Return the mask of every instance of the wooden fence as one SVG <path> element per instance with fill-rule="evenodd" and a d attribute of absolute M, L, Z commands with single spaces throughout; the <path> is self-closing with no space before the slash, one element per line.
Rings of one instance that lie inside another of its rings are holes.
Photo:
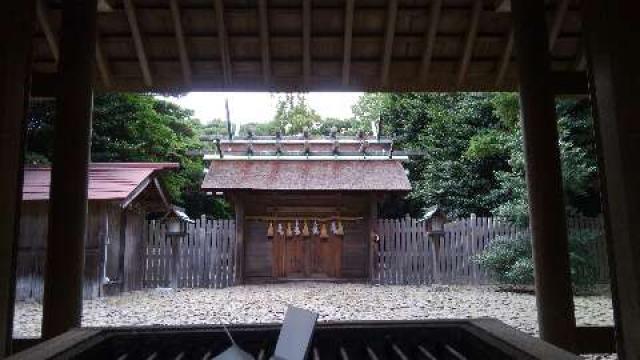
<path fill-rule="evenodd" d="M 165 225 L 155 221 L 150 221 L 148 226 L 144 264 L 144 287 L 202 288 L 221 288 L 233 285 L 236 281 L 235 222 L 230 220 L 208 220 L 203 217 L 192 224 L 188 224 L 185 235 L 180 236 L 168 235 Z"/>
<path fill-rule="evenodd" d="M 419 222 L 415 219 L 407 218 L 394 220 L 390 219 L 378 220 L 378 245 L 374 252 L 374 259 L 372 281 L 378 284 L 469 284 L 478 285 L 491 283 L 491 278 L 489 274 L 472 261 L 473 256 L 479 254 L 494 240 L 499 237 L 513 240 L 519 235 L 528 235 L 528 229 L 517 227 L 507 222 L 495 218 L 470 216 L 470 218 L 457 220 L 444 225 L 444 231 L 440 234 L 428 233 L 425 222 Z M 568 219 L 569 233 L 579 230 L 592 230 L 602 234 L 602 218 L 587 218 L 581 217 Z M 603 235 L 593 245 L 591 250 L 598 263 L 598 274 L 600 281 L 607 282 L 608 274 Z"/>

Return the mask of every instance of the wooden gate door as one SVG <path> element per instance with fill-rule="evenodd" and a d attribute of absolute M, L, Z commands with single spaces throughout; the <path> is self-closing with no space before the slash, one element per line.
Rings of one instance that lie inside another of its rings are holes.
<path fill-rule="evenodd" d="M 342 242 L 340 237 L 334 235 L 330 235 L 329 238 L 321 238 L 318 236 L 312 236 L 309 240 L 309 245 L 307 248 L 307 266 L 309 278 L 336 278 L 340 276 L 341 262 L 341 254 Z"/>
<path fill-rule="evenodd" d="M 286 238 L 285 243 L 285 267 L 286 277 L 301 278 L 305 277 L 305 245 L 304 247 L 305 239 L 299 236 L 293 236 L 295 237 Z"/>
<path fill-rule="evenodd" d="M 330 235 L 329 238 L 320 238 L 319 236 L 303 237 L 299 236 L 289 237 L 285 237 L 275 236 L 273 256 L 274 254 L 273 270 L 274 276 L 279 277 L 301 279 L 336 278 L 340 276 L 341 269 L 342 241 L 341 237 Z"/>

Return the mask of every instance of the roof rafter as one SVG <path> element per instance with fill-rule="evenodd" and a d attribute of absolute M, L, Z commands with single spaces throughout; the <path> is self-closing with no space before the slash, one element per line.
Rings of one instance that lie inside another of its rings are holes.
<path fill-rule="evenodd" d="M 564 24 L 564 19 L 569 8 L 570 0 L 559 0 L 559 5 L 558 3 L 553 23 L 549 35 L 549 51 L 552 51 L 555 45 L 555 43 L 558 38 L 562 28 L 563 22 Z"/>
<path fill-rule="evenodd" d="M 123 0 L 125 10 L 131 31 L 137 55 L 139 62 L 145 85 L 150 88 L 153 84 L 153 82 L 142 38 L 134 6 L 131 0 Z"/>
<path fill-rule="evenodd" d="M 55 35 L 52 30 L 49 20 L 47 11 L 46 6 L 42 0 L 36 0 L 36 13 L 39 24 L 44 34 L 50 50 L 56 64 L 59 60 L 59 49 L 57 40 Z"/>
<path fill-rule="evenodd" d="M 559 0 L 551 29 L 549 35 L 549 52 L 553 50 L 556 41 L 559 36 L 570 2 L 570 0 Z M 509 34 L 503 55 L 502 55 L 500 64 L 498 67 L 498 74 L 496 80 L 496 86 L 500 86 L 503 81 L 510 64 L 513 50 L 513 30 L 511 30 Z M 581 70 L 580 65 L 580 59 L 577 59 L 578 63 L 576 64 L 577 70 Z M 506 4 L 508 1 L 504 1 Z"/>
<path fill-rule="evenodd" d="M 478 28 L 479 21 L 482 10 L 482 0 L 474 0 L 472 10 L 470 26 L 467 34 L 465 42 L 465 46 L 463 56 L 460 63 L 457 80 L 457 85 L 460 86 L 465 80 L 473 53 L 474 46 Z"/>
<path fill-rule="evenodd" d="M 345 19 L 344 42 L 343 60 L 342 75 L 342 86 L 348 86 L 350 82 L 351 51 L 352 51 L 353 24 L 354 14 L 354 0 L 345 0 Z"/>
<path fill-rule="evenodd" d="M 268 12 L 267 0 L 258 0 L 258 13 L 260 25 L 260 38 L 261 46 L 262 68 L 264 83 L 269 84 L 271 80 L 271 66 L 270 62 L 269 37 Z"/>
<path fill-rule="evenodd" d="M 231 62 L 230 58 L 227 35 L 226 29 L 224 21 L 224 5 L 222 0 L 214 0 L 216 20 L 217 25 L 218 39 L 220 49 L 220 53 L 223 75 L 225 85 L 232 85 L 232 80 Z"/>
<path fill-rule="evenodd" d="M 181 14 L 179 5 L 177 0 L 170 0 L 170 5 L 175 31 L 176 40 L 177 44 L 181 67 L 184 79 L 185 85 L 190 86 L 192 81 L 192 74 L 191 67 L 188 54 L 184 37 Z"/>
<path fill-rule="evenodd" d="M 498 69 L 498 74 L 496 80 L 496 86 L 500 86 L 502 83 L 511 63 L 514 41 L 514 33 L 511 29 L 508 35 L 506 45 L 503 53 L 501 59 Z"/>
<path fill-rule="evenodd" d="M 303 80 L 305 85 L 308 85 L 310 80 L 311 74 L 311 43 L 310 45 L 311 37 L 311 0 L 303 0 L 303 67 Z"/>
<path fill-rule="evenodd" d="M 96 39 L 96 45 L 95 49 L 96 53 L 96 65 L 101 77 L 103 83 L 106 89 L 112 88 L 112 81 L 107 61 L 101 46 L 101 42 L 99 36 Z"/>
<path fill-rule="evenodd" d="M 433 56 L 434 48 L 440 17 L 442 5 L 442 0 L 433 0 L 431 3 L 428 29 L 425 35 L 425 47 L 422 56 L 422 60 L 419 75 L 423 82 L 427 79 L 431 62 Z"/>
<path fill-rule="evenodd" d="M 389 3 L 387 13 L 387 21 L 385 35 L 383 55 L 382 59 L 381 80 L 382 86 L 387 84 L 389 75 L 393 49 L 393 44 L 394 40 L 398 6 L 398 0 L 390 0 Z"/>

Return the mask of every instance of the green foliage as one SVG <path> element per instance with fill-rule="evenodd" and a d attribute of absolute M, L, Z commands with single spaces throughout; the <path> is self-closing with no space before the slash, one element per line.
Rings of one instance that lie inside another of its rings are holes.
<path fill-rule="evenodd" d="M 279 98 L 276 108 L 276 114 L 273 121 L 278 129 L 282 130 L 284 134 L 300 134 L 306 128 L 310 129 L 320 122 L 321 118 L 315 111 L 309 107 L 303 94 L 286 93 L 283 97 Z"/>
<path fill-rule="evenodd" d="M 528 236 L 519 235 L 513 239 L 505 237 L 496 237 L 482 253 L 473 258 L 473 261 L 489 271 L 496 281 L 503 284 L 522 285 L 532 284 L 534 279 L 531 244 Z"/>
<path fill-rule="evenodd" d="M 469 145 L 464 156 L 471 159 L 487 159 L 501 157 L 508 153 L 508 145 L 509 137 L 502 131 L 494 129 L 490 129 L 473 136 L 470 140 Z"/>
<path fill-rule="evenodd" d="M 201 158 L 190 156 L 189 151 L 201 149 L 199 137 L 204 131 L 198 120 L 193 118 L 191 110 L 185 110 L 174 104 L 145 94 L 108 93 L 95 96 L 94 103 L 91 161 L 102 162 L 156 162 L 167 161 L 180 163 L 181 170 L 165 174 L 161 180 L 172 202 L 185 207 L 190 216 L 199 216 L 204 213 L 218 217 L 228 216 L 227 208 L 217 200 L 207 199 L 200 189 L 204 165 Z M 27 130 L 27 151 L 30 161 L 43 161 L 51 159 L 51 146 L 52 126 L 55 115 L 55 104 L 49 101 L 45 102 L 32 102 Z"/>
<path fill-rule="evenodd" d="M 520 234 L 513 239 L 498 237 L 481 253 L 474 257 L 472 261 L 489 271 L 492 277 L 499 283 L 513 285 L 528 285 L 534 282 L 534 269 L 533 265 L 531 240 L 528 235 Z M 569 233 L 569 250 L 571 277 L 576 289 L 590 289 L 595 285 L 598 279 L 596 257 L 593 252 L 593 245 L 602 234 L 591 230 L 574 230 Z"/>
<path fill-rule="evenodd" d="M 508 156 L 502 148 L 502 136 L 491 139 L 489 136 L 502 126 L 500 120 L 496 117 L 488 94 L 428 94 L 409 93 L 405 94 L 365 94 L 354 108 L 358 123 L 365 123 L 380 116 L 383 123 L 383 135 L 398 136 L 398 148 L 425 151 L 425 156 L 412 158 L 410 162 L 406 164 L 413 189 L 408 199 L 411 205 L 409 212 L 416 216 L 422 208 L 439 205 L 452 217 L 462 217 L 474 213 L 481 215 L 489 215 L 491 210 L 500 203 L 491 192 L 497 185 L 496 171 L 506 169 Z M 404 214 L 398 213 L 389 216 L 400 216 Z M 496 145 L 489 149 L 494 141 Z M 408 209 L 399 208 L 402 212 Z"/>
<path fill-rule="evenodd" d="M 557 103 L 559 141 L 565 198 L 565 202 L 569 210 L 574 208 L 580 214 L 594 216 L 600 213 L 599 188 L 593 129 L 589 102 L 584 100 L 579 101 L 571 100 L 562 100 Z M 495 114 L 500 114 L 502 123 L 514 125 L 505 131 L 509 167 L 496 174 L 499 185 L 493 191 L 496 198 L 505 199 L 492 210 L 493 214 L 507 219 L 521 225 L 526 225 L 528 221 L 528 198 L 526 190 L 525 167 L 525 155 L 523 147 L 523 139 L 520 126 L 515 126 L 518 123 L 519 106 L 516 94 L 498 94 L 499 101 L 494 100 L 494 104 L 499 104 Z"/>
<path fill-rule="evenodd" d="M 339 135 L 348 136 L 355 136 L 361 128 L 359 123 L 358 123 L 353 119 L 345 119 L 329 118 L 325 118 L 313 128 L 311 130 L 312 135 L 324 136 L 328 136 L 330 133 L 332 128 L 336 128 Z"/>

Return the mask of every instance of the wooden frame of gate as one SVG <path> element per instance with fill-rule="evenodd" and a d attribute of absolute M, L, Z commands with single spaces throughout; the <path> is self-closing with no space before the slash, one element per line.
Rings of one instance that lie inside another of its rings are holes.
<path fill-rule="evenodd" d="M 407 90 L 434 91 L 461 90 L 485 91 L 519 89 L 522 108 L 533 241 L 535 251 L 537 302 L 542 339 L 574 351 L 582 333 L 576 328 L 569 273 L 564 209 L 553 96 L 569 90 L 592 96 L 599 140 L 599 151 L 616 328 L 617 351 L 622 360 L 640 357 L 640 233 L 636 219 L 640 218 L 640 173 L 637 166 L 640 150 L 638 123 L 640 83 L 640 47 L 640 4 L 634 0 L 535 1 L 531 0 L 469 1 L 465 9 L 463 35 L 439 39 L 446 45 L 437 46 L 438 19 L 452 16 L 449 1 L 433 1 L 430 14 L 414 17 L 422 24 L 424 45 L 413 57 L 397 53 L 394 44 L 397 26 L 402 26 L 400 1 L 388 0 L 380 10 L 386 17 L 361 19 L 354 15 L 358 10 L 350 0 L 336 10 L 346 14 L 337 18 L 338 48 L 345 49 L 320 74 L 334 74 L 326 78 L 315 76 L 314 49 L 336 49 L 311 42 L 318 28 L 312 25 L 314 10 L 311 1 L 304 1 L 296 18 L 269 19 L 273 10 L 266 1 L 259 1 L 254 10 L 256 46 L 244 46 L 233 35 L 232 21 L 225 16 L 225 1 L 216 0 L 213 7 L 193 10 L 200 15 L 214 15 L 218 58 L 214 64 L 216 76 L 195 79 L 190 76 L 192 70 L 212 68 L 211 63 L 192 67 L 180 18 L 180 8 L 175 1 L 167 13 L 173 21 L 175 37 L 165 37 L 178 45 L 178 68 L 151 61 L 145 43 L 134 1 L 122 0 L 117 13 L 125 22 L 102 16 L 106 25 L 125 26 L 126 42 L 134 45 L 137 63 L 129 61 L 117 84 L 118 90 L 159 91 L 169 89 L 369 90 L 386 91 Z M 116 78 L 109 70 L 97 25 L 97 0 L 63 0 L 57 9 L 57 32 L 53 32 L 46 12 L 36 11 L 36 0 L 9 0 L 0 14 L 0 33 L 5 36 L 0 45 L 0 164 L 6 176 L 0 177 L 0 207 L 3 211 L 0 233 L 0 352 L 10 353 L 15 280 L 15 262 L 20 212 L 26 104 L 31 95 L 56 97 L 59 116 L 55 124 L 54 148 L 43 328 L 44 338 L 50 338 L 81 324 L 83 244 L 86 229 L 87 189 L 94 68 L 96 63 L 103 84 L 112 84 Z M 580 64 L 567 74 L 557 73 L 558 60 L 563 60 L 554 44 L 565 36 L 565 17 L 586 25 L 573 27 L 573 43 L 583 41 L 562 63 Z M 481 37 L 479 26 L 503 25 L 504 50 L 477 56 L 474 45 Z M 299 31 L 298 45 L 284 44 L 283 49 L 301 49 L 287 58 L 298 58 L 293 63 L 272 58 L 274 37 L 280 36 L 273 27 L 281 25 Z M 355 67 L 361 53 L 354 52 L 361 20 L 377 38 L 373 47 L 374 62 Z M 54 59 L 43 66 L 34 63 L 33 31 L 36 18 Z M 235 48 L 260 50 L 260 60 L 242 64 L 234 63 Z M 452 58 L 434 57 L 438 49 L 456 48 L 462 38 L 462 51 Z M 511 86 L 501 86 L 506 69 L 510 69 L 514 49 L 517 57 L 517 71 L 508 71 Z M 237 68 L 249 69 L 250 81 L 232 76 Z M 554 9 L 551 24 L 547 30 L 547 9 Z M 497 66 L 484 66 L 488 55 Z M 138 67 L 142 76 L 127 76 Z M 430 82 L 428 74 L 444 75 Z M 436 61 L 445 60 L 445 67 L 436 67 Z M 589 75 L 588 89 L 585 80 L 585 67 Z M 157 22 L 161 15 L 146 17 Z M 367 74 L 357 82 L 356 74 Z M 61 34 L 59 46 L 55 34 Z"/>

